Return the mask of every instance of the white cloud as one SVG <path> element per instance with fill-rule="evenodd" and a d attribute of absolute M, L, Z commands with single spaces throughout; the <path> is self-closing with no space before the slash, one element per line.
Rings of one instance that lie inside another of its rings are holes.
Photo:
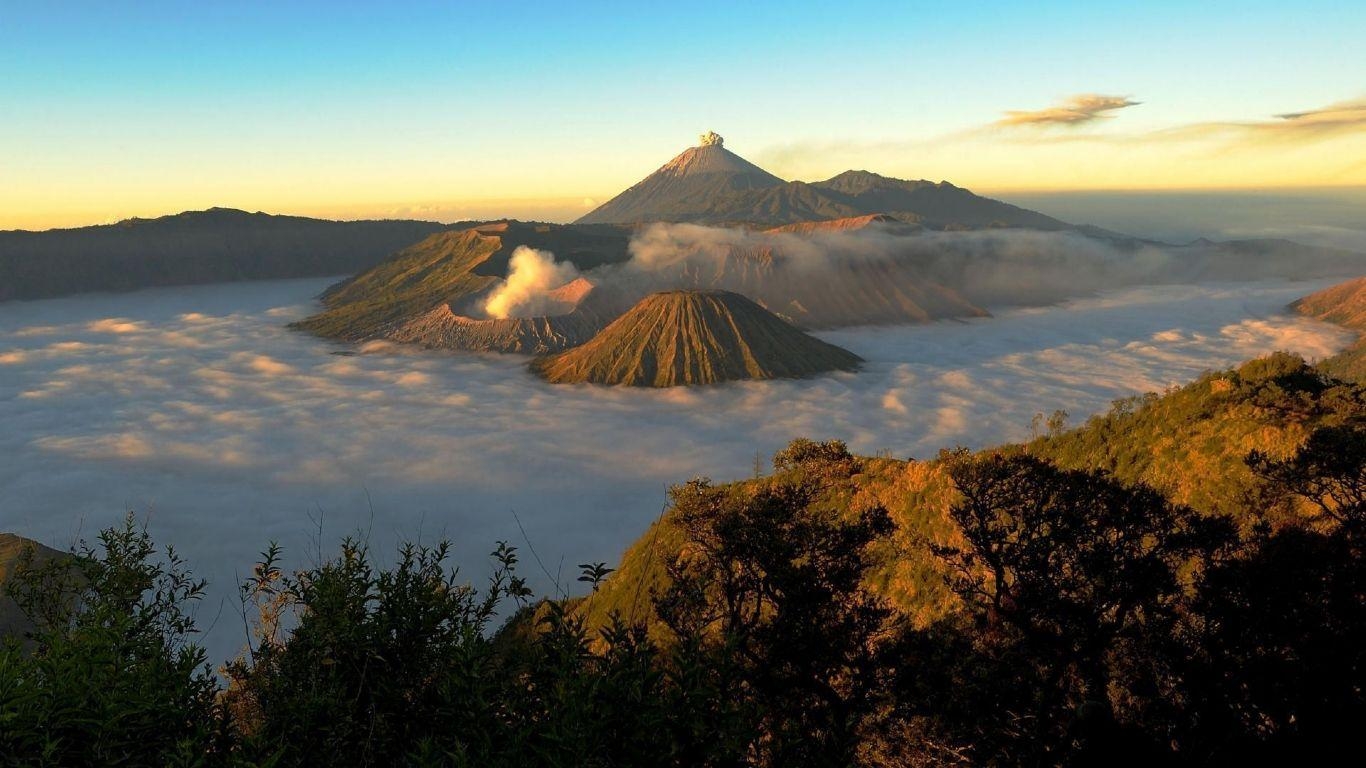
<path fill-rule="evenodd" d="M 285 543 L 291 563 L 304 563 L 315 548 L 320 509 L 325 548 L 345 533 L 366 530 L 382 556 L 396 538 L 454 536 L 464 572 L 477 579 L 486 554 L 498 538 L 526 547 L 509 511 L 515 509 L 548 567 L 593 560 L 614 561 L 657 515 L 667 486 L 701 473 L 727 479 L 749 474 L 755 452 L 770 454 L 796 435 L 846 439 L 858 451 L 925 456 L 954 443 L 978 446 L 1026 436 L 1031 414 L 1065 407 L 1077 421 L 1120 397 L 1185 381 L 1206 369 L 1283 348 L 1323 357 L 1348 341 L 1348 333 L 1281 312 L 1285 303 L 1326 283 L 1271 283 L 1128 289 L 1054 307 L 1004 311 L 995 318 L 920 326 L 849 329 L 819 334 L 867 358 L 865 370 L 802 381 L 753 382 L 709 388 L 656 391 L 550 386 L 527 374 L 521 357 L 428 352 L 379 343 L 356 350 L 288 331 L 283 323 L 310 311 L 309 301 L 328 281 L 310 280 L 149 291 L 134 294 L 0 304 L 0 348 L 6 356 L 0 389 L 0 526 L 61 547 L 116 520 L 127 507 L 150 513 L 153 534 L 179 548 L 211 583 L 212 597 L 200 612 L 205 625 L 217 621 L 210 647 L 215 658 L 226 657 L 239 642 L 233 584 L 272 538 Z M 137 325 L 137 332 L 113 334 L 96 330 L 109 320 Z"/>

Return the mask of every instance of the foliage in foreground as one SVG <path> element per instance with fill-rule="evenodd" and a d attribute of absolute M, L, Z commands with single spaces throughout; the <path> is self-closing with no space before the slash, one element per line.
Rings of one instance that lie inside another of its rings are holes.
<path fill-rule="evenodd" d="M 960 498 L 951 511 L 956 544 L 935 546 L 962 609 L 928 626 L 915 626 L 865 586 L 895 526 L 879 504 L 831 493 L 861 467 L 841 444 L 798 440 L 775 458 L 773 475 L 746 484 L 687 483 L 671 492 L 685 546 L 665 565 L 671 579 L 652 596 L 650 616 L 615 616 L 604 626 L 587 627 L 560 602 L 534 602 L 516 573 L 517 552 L 500 544 L 489 584 L 476 590 L 448 566 L 446 546 L 404 546 L 392 568 L 378 568 L 363 543 L 346 540 L 336 558 L 288 575 L 271 547 L 242 591 L 256 618 L 252 645 L 225 667 L 226 688 L 210 675 L 186 610 L 203 590 L 172 552 L 159 561 L 145 533 L 129 522 L 67 564 L 28 568 L 12 590 L 39 626 L 30 648 L 11 641 L 0 654 L 0 759 L 11 765 L 358 765 L 470 766 L 1089 765 L 1311 762 L 1356 744 L 1354 725 L 1366 717 L 1366 427 L 1354 423 L 1318 428 L 1291 457 L 1251 454 L 1246 465 L 1260 480 L 1238 515 L 1265 521 L 1248 529 L 1223 516 L 1196 513 L 1150 487 L 1016 453 L 944 456 Z M 589 565 L 583 577 L 595 586 L 607 569 Z M 499 610 L 515 608 L 514 617 L 495 632 Z"/>

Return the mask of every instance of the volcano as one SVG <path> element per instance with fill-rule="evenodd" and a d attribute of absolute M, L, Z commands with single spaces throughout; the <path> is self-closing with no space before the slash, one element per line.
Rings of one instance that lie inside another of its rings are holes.
<path fill-rule="evenodd" d="M 723 138 L 710 132 L 700 137 L 698 146 L 689 148 L 647 177 L 580 219 L 576 223 L 633 223 L 651 221 L 677 221 L 688 220 L 700 215 L 711 207 L 716 199 L 734 194 L 782 186 L 786 182 L 725 148 Z"/>
<path fill-rule="evenodd" d="M 650 294 L 582 346 L 532 361 L 532 370 L 552 383 L 588 383 L 650 387 L 709 384 L 735 380 L 804 377 L 836 370 L 854 370 L 862 360 L 856 355 L 806 334 L 742 295 L 725 291 L 679 290 Z"/>
<path fill-rule="evenodd" d="M 647 177 L 578 220 L 582 224 L 641 224 L 653 222 L 684 222 L 713 225 L 778 226 L 881 215 L 897 221 L 937 230 L 1002 228 L 1027 228 L 1041 230 L 1075 229 L 1072 225 L 1045 215 L 975 194 L 945 181 L 901 180 L 865 171 L 850 170 L 819 182 L 785 181 L 725 148 L 723 138 L 712 132 L 701 135 L 699 145 L 688 149 Z"/>

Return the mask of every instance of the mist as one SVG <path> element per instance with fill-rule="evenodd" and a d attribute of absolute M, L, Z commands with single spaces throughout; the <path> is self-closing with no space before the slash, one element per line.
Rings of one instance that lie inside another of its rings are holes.
<path fill-rule="evenodd" d="M 1323 358 L 1350 342 L 1351 333 L 1283 312 L 1285 304 L 1328 283 L 1319 281 L 1130 288 L 1049 307 L 1001 311 L 995 318 L 821 332 L 819 336 L 867 359 L 863 370 L 798 381 L 749 382 L 663 391 L 546 384 L 526 372 L 524 356 L 430 352 L 376 342 L 356 349 L 287 330 L 284 324 L 317 310 L 311 299 L 330 281 L 305 280 L 186 288 L 0 305 L 0 527 L 63 548 L 136 509 L 160 543 L 174 543 L 211 587 L 199 613 L 214 661 L 234 653 L 243 641 L 234 585 L 270 540 L 282 542 L 291 568 L 332 550 L 340 536 L 360 532 L 383 561 L 398 539 L 454 538 L 462 574 L 477 581 L 486 572 L 487 554 L 500 538 L 522 548 L 524 571 L 538 591 L 552 594 L 579 562 L 612 561 L 660 514 L 668 485 L 702 474 L 720 480 L 744 477 L 795 436 L 844 439 L 857 452 L 927 457 L 946 445 L 980 446 L 1027 437 L 1031 415 L 1066 408 L 1077 422 L 1118 398 L 1185 382 L 1201 372 L 1281 348 Z"/>
<path fill-rule="evenodd" d="M 996 197 L 1070 222 L 1085 222 L 1130 235 L 1175 243 L 1185 243 L 1198 239 L 1285 238 L 1310 245 L 1366 252 L 1366 186 L 1311 189 L 1122 191 L 1006 192 Z"/>
<path fill-rule="evenodd" d="M 719 288 L 741 292 L 784 314 L 794 305 L 810 313 L 792 318 L 802 326 L 824 328 L 970 315 L 974 306 L 994 311 L 1005 307 L 1045 305 L 1117 287 L 1217 281 L 1353 276 L 1366 267 L 1366 253 L 1331 252 L 1285 244 L 1174 247 L 1148 242 L 1104 239 L 1067 231 L 991 230 L 956 232 L 915 231 L 901 224 L 875 224 L 858 229 L 794 233 L 660 223 L 645 227 L 630 240 L 628 262 L 590 270 L 585 278 L 636 299 L 651 291 L 688 287 Z M 925 317 L 879 305 L 909 303 L 925 311 Z"/>

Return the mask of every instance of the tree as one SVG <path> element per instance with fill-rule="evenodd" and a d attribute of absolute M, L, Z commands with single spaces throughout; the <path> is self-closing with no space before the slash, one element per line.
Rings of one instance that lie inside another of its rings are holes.
<path fill-rule="evenodd" d="M 280 551 L 272 545 L 243 589 L 244 602 L 265 607 L 255 646 L 225 669 L 233 684 L 226 697 L 241 718 L 247 752 L 280 765 L 377 765 L 435 750 L 455 762 L 494 754 L 504 733 L 495 703 L 504 693 L 488 631 L 504 599 L 523 600 L 529 592 L 515 572 L 516 549 L 501 544 L 493 554 L 496 566 L 485 591 L 461 582 L 456 571 L 445 566 L 450 545 L 444 541 L 432 547 L 403 544 L 395 567 L 377 571 L 364 544 L 347 538 L 338 557 L 291 576 L 283 574 L 276 563 Z M 275 631 L 282 611 L 291 612 L 297 623 L 287 635 Z"/>
<path fill-rule="evenodd" d="M 935 548 L 953 573 L 951 583 L 978 624 L 981 639 L 995 657 L 1008 655 L 1033 670 L 1034 712 L 1014 712 L 1011 716 L 1032 718 L 1049 737 L 1031 734 L 1040 747 L 1064 751 L 1077 747 L 1085 756 L 1111 749 L 1128 737 L 1120 730 L 1144 720 L 1144 692 L 1163 685 L 1153 642 L 1169 634 L 1179 615 L 1181 598 L 1189 591 L 1191 574 L 1233 541 L 1233 528 L 1226 520 L 1201 517 L 1188 508 L 1172 504 L 1150 487 L 1122 485 L 1100 472 L 1066 471 L 1026 454 L 952 457 L 949 471 L 962 497 L 949 512 L 961 535 L 962 544 Z"/>
<path fill-rule="evenodd" d="M 1366 425 L 1348 425 L 1321 427 L 1312 432 L 1294 456 L 1285 460 L 1277 460 L 1262 452 L 1254 451 L 1247 457 L 1247 464 L 1267 483 L 1272 501 L 1295 497 L 1309 503 L 1323 520 L 1342 527 L 1354 540 L 1366 533 Z"/>
<path fill-rule="evenodd" d="M 828 492 L 851 476 L 859 464 L 841 443 L 798 440 L 774 457 L 775 475 L 751 486 L 715 486 L 704 479 L 671 489 L 675 518 L 687 538 L 682 554 L 667 566 L 672 585 L 656 599 L 656 611 L 684 648 L 702 652 L 754 722 L 749 749 L 754 761 L 764 765 L 853 765 L 861 735 L 875 726 L 876 715 L 887 708 L 889 657 L 899 633 L 887 605 L 864 589 L 862 580 L 875 561 L 872 545 L 893 530 L 890 516 L 879 506 L 850 510 L 826 503 Z"/>
<path fill-rule="evenodd" d="M 201 648 L 191 640 L 197 630 L 189 607 L 201 598 L 204 586 L 169 547 L 159 560 L 150 537 L 130 513 L 123 524 L 100 532 L 98 547 L 83 545 L 70 556 L 35 566 L 30 556 L 20 563 L 11 594 L 36 625 L 28 648 L 12 639 L 0 645 L 0 765 L 114 765 L 143 766 L 202 765 L 212 761 L 221 738 L 215 702 L 217 687 Z"/>
<path fill-rule="evenodd" d="M 1221 563 L 1207 573 L 1179 635 L 1190 654 L 1182 672 L 1192 727 L 1185 736 L 1189 750 L 1215 761 L 1331 762 L 1331 756 L 1356 747 L 1356 727 L 1366 716 L 1366 514 L 1366 427 L 1352 423 L 1315 429 L 1292 457 L 1278 460 L 1256 451 L 1246 459 L 1265 484 L 1261 495 L 1251 500 L 1268 508 L 1287 506 L 1309 510 L 1309 515 L 1281 515 L 1292 522 L 1278 527 L 1259 523 L 1240 556 Z"/>

